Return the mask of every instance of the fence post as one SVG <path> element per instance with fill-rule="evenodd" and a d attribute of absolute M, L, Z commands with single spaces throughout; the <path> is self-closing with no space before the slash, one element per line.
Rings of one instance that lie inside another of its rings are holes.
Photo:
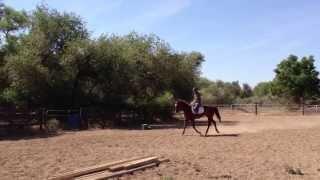
<path fill-rule="evenodd" d="M 255 115 L 258 115 L 258 103 L 255 103 Z"/>
<path fill-rule="evenodd" d="M 83 116 L 83 111 L 81 107 L 79 109 L 80 126 L 80 129 L 87 129 L 87 124 L 84 119 Z"/>
<path fill-rule="evenodd" d="M 82 120 L 82 108 L 80 106 L 79 111 L 79 115 L 81 122 Z"/>
<path fill-rule="evenodd" d="M 43 116 L 44 112 L 42 111 L 44 111 L 42 107 L 40 113 L 41 113 L 40 122 L 40 130 L 43 130 L 43 118 L 44 114 Z"/>
<path fill-rule="evenodd" d="M 305 115 L 305 105 L 306 104 L 302 103 L 302 115 Z"/>
<path fill-rule="evenodd" d="M 40 126 L 40 130 L 43 130 L 43 126 L 46 120 L 45 115 L 45 108 L 41 108 L 41 115 Z"/>

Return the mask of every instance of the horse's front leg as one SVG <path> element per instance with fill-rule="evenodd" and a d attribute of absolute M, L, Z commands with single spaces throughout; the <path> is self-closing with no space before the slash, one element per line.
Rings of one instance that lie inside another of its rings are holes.
<path fill-rule="evenodd" d="M 201 132 L 197 130 L 197 129 L 195 125 L 195 120 L 193 119 L 191 119 L 192 125 L 194 130 L 201 136 L 202 136 Z"/>

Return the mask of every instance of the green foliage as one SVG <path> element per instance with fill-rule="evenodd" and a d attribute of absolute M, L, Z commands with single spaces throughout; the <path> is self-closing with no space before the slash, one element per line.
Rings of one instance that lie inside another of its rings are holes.
<path fill-rule="evenodd" d="M 0 19 L 0 93 L 3 96 L 7 96 L 2 94 L 1 92 L 3 91 L 8 87 L 10 83 L 8 79 L 8 73 L 5 67 L 7 60 L 8 56 L 9 56 L 16 53 L 19 45 L 19 39 L 21 39 L 21 32 L 27 28 L 28 24 L 28 18 L 27 14 L 23 11 L 17 11 L 9 7 L 4 6 L 3 11 L 5 15 L 5 16 Z M 3 98 L 5 99 L 0 99 L 0 103 L 7 102 L 6 97 Z"/>
<path fill-rule="evenodd" d="M 239 85 L 238 81 L 231 82 L 213 81 L 200 77 L 200 70 L 205 58 L 200 52 L 176 52 L 164 41 L 153 34 L 147 35 L 133 32 L 123 36 L 113 35 L 102 35 L 95 39 L 90 38 L 89 33 L 80 17 L 72 13 L 62 13 L 44 6 L 39 6 L 29 14 L 23 11 L 17 11 L 9 7 L 5 7 L 5 17 L 0 20 L 0 34 L 1 38 L 0 55 L 0 104 L 9 104 L 48 107 L 54 106 L 65 107 L 94 106 L 108 107 L 108 110 L 116 112 L 126 109 L 133 110 L 142 115 L 145 122 L 159 117 L 165 119 L 171 115 L 173 98 L 179 98 L 187 100 L 192 99 L 192 88 L 196 86 L 201 89 L 204 103 L 211 104 L 228 104 L 240 102 L 268 102 L 274 100 L 275 96 L 291 97 L 295 100 L 302 98 L 311 98 L 318 95 L 319 85 L 318 73 L 315 69 L 313 56 L 304 57 L 300 60 L 295 56 L 290 56 L 278 65 L 274 81 L 259 84 L 253 89 L 247 84 Z"/>
<path fill-rule="evenodd" d="M 13 103 L 19 104 L 20 98 L 18 96 L 17 91 L 16 91 L 13 89 L 8 88 L 6 89 L 5 89 L 1 92 L 0 97 L 0 104 L 15 104 Z"/>
<path fill-rule="evenodd" d="M 312 100 L 315 102 L 319 96 L 319 85 L 320 81 L 318 77 L 319 74 L 316 70 L 313 56 L 304 57 L 299 61 L 297 56 L 291 55 L 280 63 L 275 71 L 276 72 L 276 76 L 273 81 L 260 83 L 253 89 L 247 84 L 243 84 L 242 89 L 238 82 L 227 82 L 219 81 L 213 82 L 202 77 L 197 84 L 200 88 L 203 95 L 203 102 L 209 104 L 220 104 L 243 103 L 268 103 L 266 104 L 274 103 L 287 104 L 293 102 L 299 103 L 302 98 L 303 101 L 308 100 Z"/>
<path fill-rule="evenodd" d="M 166 92 L 162 95 L 159 95 L 161 96 L 155 98 L 155 103 L 161 106 L 170 106 L 173 102 L 173 96 L 170 92 Z"/>
<path fill-rule="evenodd" d="M 146 120 L 162 114 L 167 117 L 171 113 L 173 97 L 188 99 L 200 73 L 201 64 L 204 60 L 203 55 L 197 52 L 188 53 L 184 52 L 180 53 L 176 52 L 164 41 L 155 35 L 145 35 L 134 32 L 124 36 L 110 35 L 102 35 L 96 39 L 90 39 L 89 34 L 81 18 L 71 13 L 61 13 L 43 6 L 39 6 L 30 15 L 11 9 L 13 15 L 4 19 L 13 19 L 20 23 L 14 23 L 17 27 L 6 25 L 3 20 L 1 25 L 7 28 L 7 34 L 16 35 L 16 31 L 20 32 L 21 36 L 15 36 L 17 39 L 15 49 L 7 50 L 11 53 L 5 53 L 5 61 L 0 62 L 0 83 L 0 102 L 18 104 L 23 104 L 29 106 L 56 107 L 103 106 L 115 112 L 125 108 L 133 109 L 142 114 Z M 22 22 L 22 15 L 27 19 Z M 21 29 L 28 29 L 25 31 L 18 31 Z M 14 17 L 20 15 L 20 19 Z"/>
<path fill-rule="evenodd" d="M 6 6 L 4 8 L 4 12 L 5 16 L 0 20 L 0 29 L 2 33 L 4 33 L 5 36 L 9 36 L 11 32 L 12 33 L 13 33 L 19 30 L 23 27 L 26 27 L 28 23 L 28 17 L 25 11 L 17 11 L 10 7 Z"/>
<path fill-rule="evenodd" d="M 259 83 L 254 87 L 253 92 L 254 96 L 261 97 L 267 96 L 272 94 L 272 82 L 262 82 L 260 83 Z"/>
<path fill-rule="evenodd" d="M 171 117 L 172 111 L 172 104 L 174 103 L 173 96 L 170 92 L 165 92 L 164 94 L 159 96 L 160 97 L 156 97 L 154 103 L 155 101 L 155 106 L 153 110 L 158 118 L 167 120 L 167 119 Z"/>
<path fill-rule="evenodd" d="M 209 80 L 202 78 L 198 83 L 201 90 L 201 92 L 203 96 L 203 102 L 207 104 L 231 104 L 236 102 L 238 98 L 243 97 L 241 96 L 248 97 L 252 95 L 248 92 L 243 90 L 240 86 L 238 81 L 231 82 L 225 82 L 218 80 L 220 81 L 213 82 Z"/>
<path fill-rule="evenodd" d="M 42 106 L 45 105 L 68 105 L 67 98 L 71 94 L 68 90 L 69 83 L 64 75 L 65 72 L 61 61 L 67 45 L 70 42 L 80 39 L 87 38 L 87 32 L 80 18 L 72 14 L 63 13 L 62 14 L 54 10 L 50 10 L 40 5 L 32 14 L 29 19 L 31 23 L 29 31 L 20 38 L 21 43 L 17 50 L 16 54 L 9 56 L 5 67 L 8 73 L 8 78 L 10 82 L 10 86 L 16 90 L 20 97 L 24 97 L 26 104 Z"/>
<path fill-rule="evenodd" d="M 21 32 L 26 29 L 29 24 L 29 20 L 26 12 L 22 11 L 17 11 L 10 7 L 5 6 L 4 8 L 4 12 L 5 16 L 0 19 L 0 35 L 1 40 L 0 47 L 1 45 L 0 56 L 0 68 L 4 63 L 5 56 L 16 53 L 17 49 L 19 45 L 19 40 L 21 37 Z"/>
<path fill-rule="evenodd" d="M 274 85 L 272 89 L 273 93 L 279 96 L 290 98 L 295 102 L 299 103 L 301 99 L 303 101 L 319 95 L 319 85 L 320 81 L 318 77 L 319 73 L 316 69 L 314 64 L 314 60 L 313 56 L 303 57 L 300 61 L 297 56 L 291 55 L 286 59 L 285 59 L 279 64 L 275 70 L 276 76 L 273 81 Z"/>

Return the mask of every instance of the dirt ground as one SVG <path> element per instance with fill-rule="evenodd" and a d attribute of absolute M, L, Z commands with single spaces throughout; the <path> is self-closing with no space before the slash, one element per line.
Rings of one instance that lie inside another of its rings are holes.
<path fill-rule="evenodd" d="M 320 179 L 320 116 L 300 116 L 285 115 L 279 116 L 255 116 L 251 114 L 238 114 L 222 113 L 223 123 L 218 123 L 218 127 L 221 132 L 218 136 L 212 127 L 208 137 L 199 137 L 192 128 L 188 128 L 185 136 L 181 136 L 182 129 L 136 130 L 95 130 L 79 132 L 65 132 L 53 137 L 45 138 L 38 137 L 0 141 L 0 180 L 27 179 L 37 179 L 42 180 L 67 171 L 136 156 L 154 155 L 168 157 L 171 161 L 154 168 L 121 177 L 121 179 L 159 179 L 163 180 L 184 179 L 263 179 Z M 200 130 L 204 133 L 206 126 L 199 126 Z"/>

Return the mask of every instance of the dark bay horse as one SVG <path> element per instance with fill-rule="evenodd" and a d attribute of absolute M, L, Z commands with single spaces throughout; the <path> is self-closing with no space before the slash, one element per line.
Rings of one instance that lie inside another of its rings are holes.
<path fill-rule="evenodd" d="M 219 120 L 219 122 L 221 122 L 221 118 L 217 107 L 209 106 L 203 106 L 204 108 L 204 112 L 201 114 L 193 114 L 191 107 L 188 102 L 181 100 L 177 100 L 175 103 L 175 109 L 176 113 L 177 113 L 183 110 L 185 119 L 184 124 L 184 129 L 182 133 L 182 135 L 184 135 L 187 124 L 187 122 L 191 122 L 194 130 L 199 134 L 202 135 L 201 132 L 196 129 L 195 124 L 195 119 L 201 118 L 202 116 L 206 116 L 208 120 L 208 126 L 205 135 L 206 137 L 212 122 L 214 126 L 217 133 L 219 133 L 219 131 L 217 128 L 215 120 L 213 118 L 214 115 L 216 114 L 216 115 Z"/>

